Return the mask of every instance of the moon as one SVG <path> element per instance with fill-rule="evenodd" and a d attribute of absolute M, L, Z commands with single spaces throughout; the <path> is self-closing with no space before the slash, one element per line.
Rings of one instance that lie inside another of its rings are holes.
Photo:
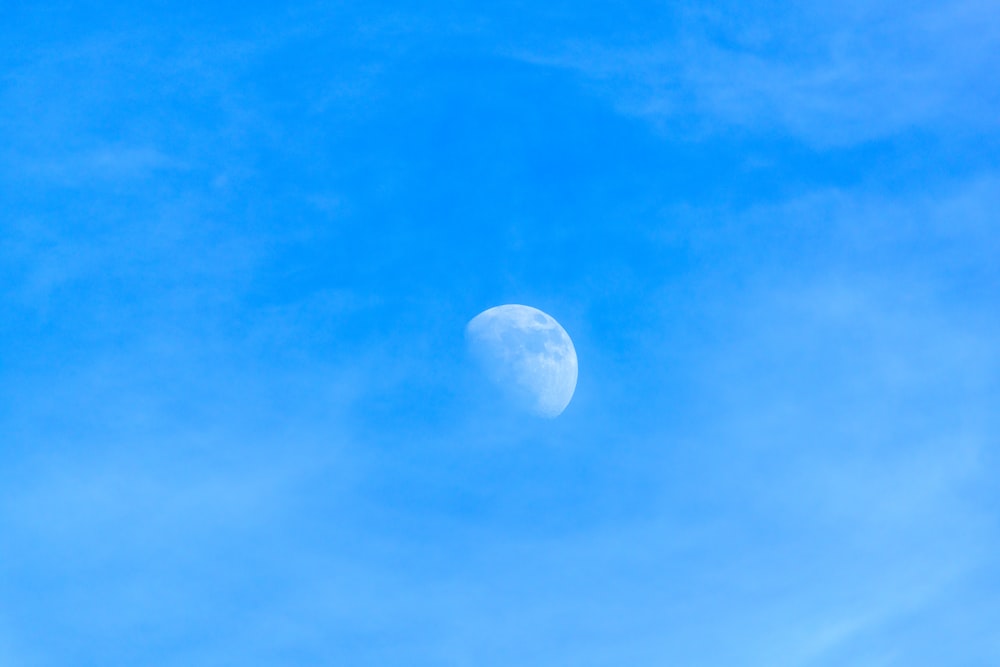
<path fill-rule="evenodd" d="M 575 348 L 568 334 L 554 318 L 542 311 L 526 305 L 510 304 L 493 307 L 484 311 L 472 319 L 466 326 L 466 338 L 472 356 L 491 381 L 519 407 L 539 416 L 550 418 L 558 417 L 569 404 L 574 394 L 578 377 L 578 362 Z"/>

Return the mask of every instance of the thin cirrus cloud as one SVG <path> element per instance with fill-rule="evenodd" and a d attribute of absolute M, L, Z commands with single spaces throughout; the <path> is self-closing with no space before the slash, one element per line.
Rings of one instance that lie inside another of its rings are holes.
<path fill-rule="evenodd" d="M 74 154 L 63 154 L 42 159 L 28 159 L 20 160 L 23 175 L 54 185 L 73 186 L 77 187 L 95 182 L 128 182 L 149 178 L 161 171 L 188 168 L 184 163 L 155 148 L 146 146 L 121 146 L 111 145 L 97 147 Z"/>
<path fill-rule="evenodd" d="M 530 62 L 579 72 L 598 92 L 611 98 L 618 110 L 665 125 L 677 122 L 698 134 L 725 127 L 784 132 L 816 147 L 848 146 L 917 128 L 995 128 L 999 62 L 992 47 L 1000 34 L 994 2 L 962 2 L 941 6 L 885 4 L 866 9 L 848 7 L 826 12 L 802 10 L 792 19 L 764 14 L 739 22 L 708 11 L 688 16 L 667 40 L 648 40 L 645 46 L 617 45 L 608 41 L 579 41 L 561 49 L 526 49 L 516 56 Z"/>
<path fill-rule="evenodd" d="M 917 197 L 892 198 L 850 189 L 811 194 L 795 200 L 745 209 L 672 211 L 659 242 L 666 248 L 681 245 L 710 257 L 724 252 L 730 261 L 720 271 L 741 281 L 740 298 L 700 295 L 701 330 L 715 333 L 715 342 L 695 349 L 699 399 L 713 417 L 685 438 L 697 443 L 698 483 L 680 495 L 695 496 L 765 539 L 762 543 L 734 533 L 700 540 L 697 548 L 711 554 L 725 543 L 734 555 L 721 576 L 734 586 L 748 576 L 758 584 L 730 601 L 735 616 L 752 615 L 757 632 L 743 648 L 757 657 L 756 664 L 836 664 L 914 659 L 914 645 L 896 649 L 885 639 L 906 628 L 939 626 L 980 577 L 1000 539 L 982 499 L 990 494 L 999 359 L 995 350 L 1000 324 L 974 286 L 992 273 L 990 219 L 996 203 L 994 180 L 985 178 Z M 660 305 L 664 313 L 678 310 L 677 293 L 665 291 Z M 972 638 L 983 631 L 981 623 L 967 621 L 962 632 Z M 676 348 L 679 341 L 666 336 L 654 349 Z M 976 617 L 989 615 L 989 607 L 978 599 Z"/>

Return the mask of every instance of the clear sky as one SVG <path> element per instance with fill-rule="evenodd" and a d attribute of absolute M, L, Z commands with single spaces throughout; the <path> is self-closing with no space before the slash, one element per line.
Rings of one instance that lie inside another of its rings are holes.
<path fill-rule="evenodd" d="M 370 666 L 374 667 L 991 666 L 1000 664 L 1000 10 L 997 0 L 808 2 L 456 3 L 70 2 L 6 2 L 0 24 L 0 659 L 2 667 Z M 573 403 L 554 421 L 508 414 L 486 400 L 464 354 L 463 327 L 476 313 L 502 303 L 524 303 L 551 313 L 575 340 L 580 378 Z"/>

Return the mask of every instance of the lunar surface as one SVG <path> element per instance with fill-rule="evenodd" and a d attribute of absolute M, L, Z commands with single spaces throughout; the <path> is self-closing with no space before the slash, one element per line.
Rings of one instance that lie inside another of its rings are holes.
<path fill-rule="evenodd" d="M 466 326 L 466 337 L 472 356 L 490 380 L 518 407 L 540 416 L 550 418 L 560 415 L 572 399 L 578 378 L 578 365 L 576 352 L 570 337 L 555 319 L 540 310 L 525 305 L 509 304 L 491 308 L 474 317 Z"/>

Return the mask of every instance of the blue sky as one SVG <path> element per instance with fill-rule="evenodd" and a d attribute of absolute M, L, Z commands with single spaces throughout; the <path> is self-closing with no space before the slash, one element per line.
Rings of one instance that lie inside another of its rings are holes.
<path fill-rule="evenodd" d="M 19 667 L 279 665 L 467 666 L 550 665 L 980 666 L 1000 664 L 1000 313 L 1000 6 L 995 1 L 739 3 L 304 4 L 275 8 L 269 3 L 15 3 L 0 26 L 0 665 Z M 574 339 L 581 369 L 575 399 L 554 421 L 510 415 L 488 402 L 464 355 L 463 325 L 478 312 L 500 303 L 526 303 L 554 315 Z"/>

